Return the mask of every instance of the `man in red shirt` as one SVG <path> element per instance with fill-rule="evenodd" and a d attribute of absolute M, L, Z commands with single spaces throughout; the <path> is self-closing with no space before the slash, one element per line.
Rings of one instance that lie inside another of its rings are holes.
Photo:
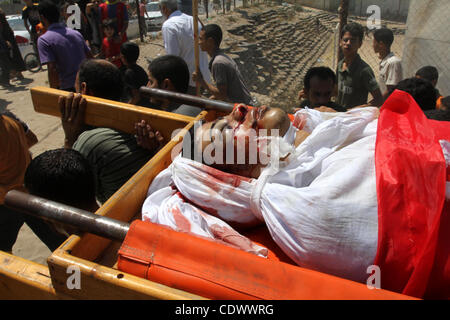
<path fill-rule="evenodd" d="M 147 0 L 141 0 L 141 2 L 139 5 L 139 12 L 140 18 L 139 16 L 140 31 L 142 36 L 146 36 L 147 32 L 147 27 L 145 19 L 145 17 L 146 15 L 148 19 L 149 18 L 148 11 L 147 13 L 146 6 Z"/>

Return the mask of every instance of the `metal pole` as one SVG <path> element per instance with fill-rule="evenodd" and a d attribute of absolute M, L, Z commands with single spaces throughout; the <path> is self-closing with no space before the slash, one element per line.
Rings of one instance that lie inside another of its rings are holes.
<path fill-rule="evenodd" d="M 123 241 L 129 229 L 129 224 L 124 222 L 94 214 L 90 212 L 45 199 L 16 190 L 12 190 L 7 193 L 4 200 L 5 206 L 27 214 L 35 216 L 42 219 L 58 222 L 76 227 L 82 231 L 90 233 L 113 240 Z"/>
<path fill-rule="evenodd" d="M 348 13 L 349 9 L 349 0 L 340 0 L 340 5 L 338 10 L 339 16 L 339 31 L 338 36 L 340 42 L 340 38 L 342 31 L 343 27 L 347 24 Z M 343 55 L 342 51 L 338 45 L 338 62 L 343 59 Z"/>
<path fill-rule="evenodd" d="M 173 102 L 185 104 L 204 108 L 208 110 L 215 110 L 220 112 L 229 113 L 233 110 L 234 104 L 216 100 L 185 94 L 160 89 L 156 89 L 143 86 L 139 90 L 141 95 L 148 98 L 152 97 L 156 97 L 162 99 L 167 99 Z"/>
<path fill-rule="evenodd" d="M 193 0 L 192 3 L 192 8 L 194 27 L 194 47 L 195 63 L 196 73 L 199 74 L 200 73 L 199 68 L 199 54 L 198 33 L 199 35 L 198 28 L 198 0 Z M 200 88 L 199 81 L 197 81 L 196 84 L 196 92 L 197 96 L 200 96 Z"/>

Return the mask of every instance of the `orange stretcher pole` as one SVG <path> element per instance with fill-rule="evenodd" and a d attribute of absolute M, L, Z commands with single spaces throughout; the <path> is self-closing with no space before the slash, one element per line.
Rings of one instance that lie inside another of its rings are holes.
<path fill-rule="evenodd" d="M 131 223 L 129 231 L 119 251 L 118 268 L 122 271 L 207 298 L 220 300 L 249 299 L 289 300 L 306 299 L 411 299 L 408 297 L 383 290 L 371 290 L 365 285 L 285 263 L 262 258 L 235 248 L 185 233 L 175 231 L 164 226 L 142 221 L 136 220 Z"/>
<path fill-rule="evenodd" d="M 83 231 L 118 240 L 124 239 L 118 254 L 118 270 L 146 279 L 210 299 L 268 299 L 272 300 L 287 299 L 411 299 L 410 297 L 383 290 L 371 290 L 365 285 L 285 263 L 266 259 L 211 240 L 176 231 L 157 224 L 136 220 L 129 224 L 14 190 L 7 193 L 5 200 L 5 205 L 25 213 L 43 218 L 76 226 Z"/>

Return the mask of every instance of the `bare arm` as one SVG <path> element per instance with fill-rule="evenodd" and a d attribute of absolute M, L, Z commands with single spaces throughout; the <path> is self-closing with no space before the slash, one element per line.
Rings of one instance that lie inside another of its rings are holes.
<path fill-rule="evenodd" d="M 139 91 L 140 90 L 132 88 L 134 89 L 131 89 L 131 93 L 132 97 L 131 98 L 128 102 L 130 104 L 136 105 L 139 102 L 140 98 L 140 96 Z"/>
<path fill-rule="evenodd" d="M 384 101 L 389 97 L 390 93 L 394 90 L 395 86 L 393 85 L 387 85 L 386 88 L 387 86 L 387 90 L 383 96 L 383 101 Z"/>
<path fill-rule="evenodd" d="M 70 149 L 73 145 L 77 139 L 80 134 L 85 130 L 84 118 L 87 102 L 79 93 L 75 95 L 72 93 L 65 97 L 61 96 L 58 101 L 63 129 L 64 129 L 65 137 L 64 147 Z"/>
<path fill-rule="evenodd" d="M 55 62 L 50 62 L 46 65 L 48 65 L 48 76 L 49 84 L 51 88 L 59 88 L 59 78 Z"/>
<path fill-rule="evenodd" d="M 381 93 L 380 89 L 376 89 L 375 91 L 371 92 L 373 98 L 369 103 L 370 107 L 371 106 L 381 107 L 383 105 L 384 101 L 383 97 Z"/>
<path fill-rule="evenodd" d="M 30 148 L 36 144 L 37 144 L 38 140 L 37 136 L 30 129 L 26 132 L 26 136 L 28 147 Z"/>
<path fill-rule="evenodd" d="M 201 86 L 209 91 L 213 96 L 212 98 L 218 100 L 226 101 L 228 100 L 227 93 L 227 85 L 218 85 L 217 87 L 211 84 L 208 84 L 203 78 L 201 73 L 200 71 L 197 75 L 197 72 L 193 72 L 192 76 L 194 83 L 198 80 Z"/>
<path fill-rule="evenodd" d="M 369 103 L 357 106 L 351 109 L 363 108 L 368 107 L 380 107 L 383 105 L 384 101 L 383 96 L 381 93 L 380 89 L 378 89 L 372 92 L 371 93 L 373 97 L 373 99 L 369 101 Z"/>

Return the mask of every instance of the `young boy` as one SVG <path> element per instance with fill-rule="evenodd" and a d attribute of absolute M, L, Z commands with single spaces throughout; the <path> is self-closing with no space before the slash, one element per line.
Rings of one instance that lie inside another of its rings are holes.
<path fill-rule="evenodd" d="M 148 82 L 148 77 L 146 72 L 143 68 L 136 64 L 136 62 L 139 56 L 139 47 L 137 44 L 130 42 L 126 42 L 122 44 L 120 51 L 120 57 L 123 64 L 121 71 L 124 79 L 126 100 L 129 104 L 150 107 L 148 99 L 143 98 L 140 96 L 139 89 L 142 86 L 146 86 Z"/>
<path fill-rule="evenodd" d="M 391 47 L 394 40 L 394 34 L 390 29 L 384 28 L 375 30 L 374 34 L 373 45 L 374 50 L 378 55 L 381 60 L 379 67 L 379 81 L 380 89 L 383 95 L 384 101 L 387 97 L 389 92 L 399 82 L 403 79 L 403 74 L 401 62 L 401 59 L 395 56 L 395 54 L 391 51 Z"/>
<path fill-rule="evenodd" d="M 238 68 L 237 64 L 220 49 L 220 45 L 222 40 L 222 30 L 217 24 L 211 24 L 205 26 L 201 31 L 199 37 L 199 44 L 202 51 L 206 51 L 211 58 L 209 65 L 216 86 L 209 84 L 203 79 L 202 74 L 193 73 L 192 77 L 194 81 L 199 80 L 201 86 L 208 90 L 212 95 L 213 99 L 228 101 L 235 103 L 239 103 L 250 104 L 252 100 L 250 93 L 245 84 L 242 76 Z"/>
<path fill-rule="evenodd" d="M 340 44 L 344 57 L 338 64 L 337 71 L 338 97 L 336 103 L 348 109 L 357 107 L 374 106 L 380 107 L 383 101 L 381 92 L 373 71 L 367 63 L 362 60 L 358 53 L 358 51 L 362 45 L 364 36 L 364 28 L 356 22 L 345 25 L 340 36 Z M 367 105 L 368 93 L 372 93 L 373 99 Z"/>

